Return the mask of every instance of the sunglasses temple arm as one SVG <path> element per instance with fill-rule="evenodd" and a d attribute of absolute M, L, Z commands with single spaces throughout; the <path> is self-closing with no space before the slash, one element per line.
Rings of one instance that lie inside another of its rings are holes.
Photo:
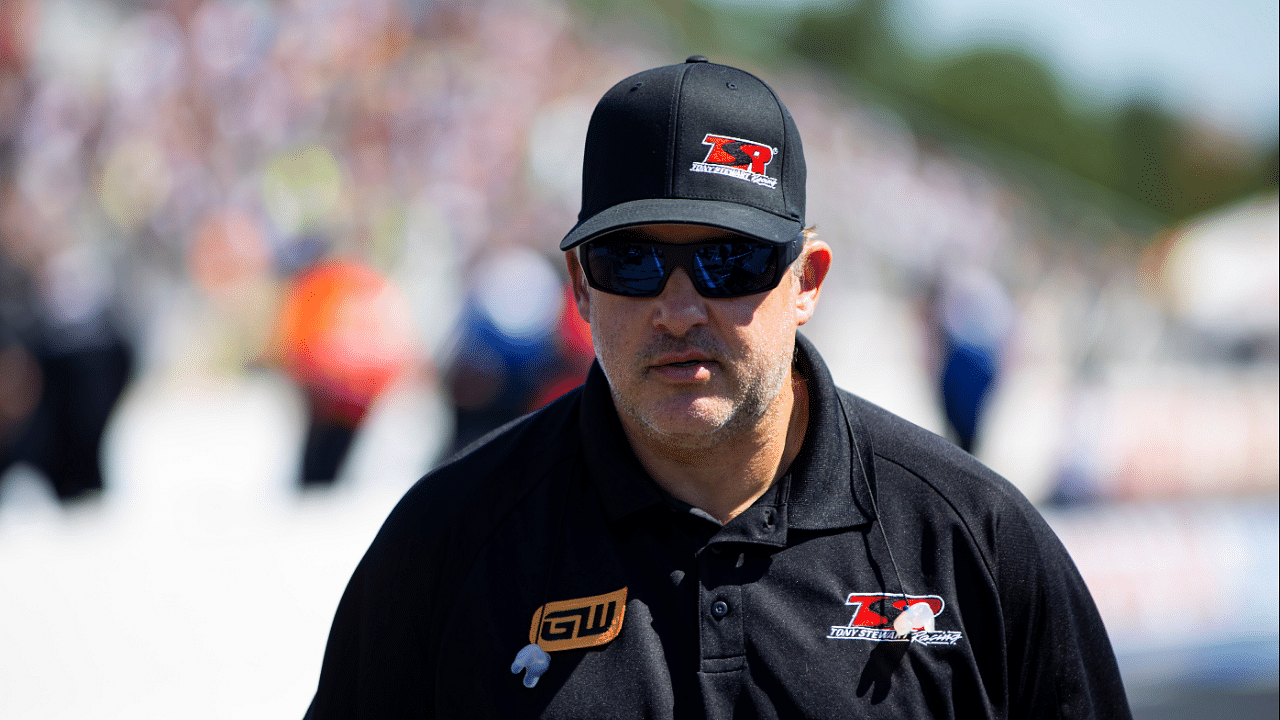
<path fill-rule="evenodd" d="M 798 258 L 802 251 L 804 244 L 804 237 L 802 233 L 797 235 L 784 247 L 784 261 L 782 267 L 788 267 Z"/>

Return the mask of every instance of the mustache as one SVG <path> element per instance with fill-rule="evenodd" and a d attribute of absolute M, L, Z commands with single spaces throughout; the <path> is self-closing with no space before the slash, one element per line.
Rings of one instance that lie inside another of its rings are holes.
<path fill-rule="evenodd" d="M 665 355 L 697 351 L 718 362 L 729 355 L 728 350 L 718 338 L 703 328 L 696 327 L 691 329 L 684 335 L 679 337 L 669 334 L 665 334 L 654 337 L 642 347 L 638 354 L 641 364 L 651 365 L 659 358 Z"/>

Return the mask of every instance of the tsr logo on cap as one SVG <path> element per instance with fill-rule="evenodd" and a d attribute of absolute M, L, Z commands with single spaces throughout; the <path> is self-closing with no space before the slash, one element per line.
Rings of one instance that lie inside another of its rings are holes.
<path fill-rule="evenodd" d="M 764 171 L 778 152 L 775 148 L 748 140 L 707 133 L 701 143 L 711 146 L 704 161 L 692 163 L 690 171 L 724 175 L 748 181 L 771 189 L 776 187 L 778 180 L 767 176 Z"/>

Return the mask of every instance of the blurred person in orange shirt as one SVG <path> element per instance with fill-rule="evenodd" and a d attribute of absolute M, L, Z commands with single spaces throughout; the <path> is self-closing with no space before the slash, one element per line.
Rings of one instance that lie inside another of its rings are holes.
<path fill-rule="evenodd" d="M 308 427 L 302 459 L 301 480 L 304 486 L 331 483 L 337 476 L 353 440 L 372 403 L 415 362 L 409 310 L 393 285 L 371 268 L 351 260 L 329 260 L 302 272 L 289 284 L 279 319 L 278 329 L 283 365 L 304 390 L 308 405 Z"/>

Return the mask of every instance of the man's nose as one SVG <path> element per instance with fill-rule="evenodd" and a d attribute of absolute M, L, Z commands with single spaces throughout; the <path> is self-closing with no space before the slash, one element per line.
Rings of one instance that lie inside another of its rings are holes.
<path fill-rule="evenodd" d="M 707 323 L 706 300 L 699 293 L 684 268 L 676 268 L 669 277 L 662 293 L 655 299 L 653 313 L 653 327 L 678 337 L 683 336 L 690 328 Z"/>

